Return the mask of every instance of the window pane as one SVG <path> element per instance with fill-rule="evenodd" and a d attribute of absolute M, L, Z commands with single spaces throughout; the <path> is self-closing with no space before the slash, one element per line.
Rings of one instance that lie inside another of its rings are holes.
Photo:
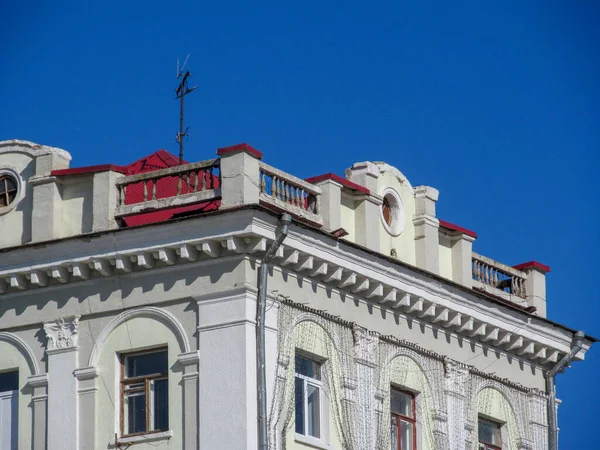
<path fill-rule="evenodd" d="M 152 426 L 152 430 L 168 430 L 168 382 L 167 378 L 162 380 L 156 380 L 152 382 L 151 387 L 153 394 L 153 420 L 151 420 Z"/>
<path fill-rule="evenodd" d="M 500 439 L 499 435 L 500 425 L 489 421 L 480 419 L 478 423 L 478 427 L 479 441 L 482 442 L 498 446 L 500 446 Z"/>
<path fill-rule="evenodd" d="M 391 409 L 392 413 L 400 414 L 414 419 L 413 410 L 412 406 L 413 398 L 410 394 L 400 391 L 392 389 L 391 394 Z"/>
<path fill-rule="evenodd" d="M 296 354 L 295 359 L 295 367 L 296 373 L 319 380 L 321 380 L 321 363 L 310 359 L 301 355 Z"/>
<path fill-rule="evenodd" d="M 299 378 L 295 378 L 295 429 L 296 433 L 300 434 L 304 434 L 304 381 Z"/>
<path fill-rule="evenodd" d="M 146 395 L 143 393 L 133 393 L 125 395 L 124 411 L 125 425 L 124 423 L 125 434 L 141 433 L 146 431 Z"/>
<path fill-rule="evenodd" d="M 392 416 L 391 425 L 391 450 L 398 450 L 398 441 L 399 437 L 398 428 L 398 423 L 396 417 Z"/>
<path fill-rule="evenodd" d="M 308 435 L 318 438 L 320 437 L 320 390 L 318 387 L 308 384 L 307 388 L 308 394 Z"/>
<path fill-rule="evenodd" d="M 130 356 L 126 356 L 125 362 L 126 370 L 126 377 L 135 377 L 159 373 L 168 373 L 168 368 L 167 351 L 163 351 L 159 352 Z"/>
<path fill-rule="evenodd" d="M 413 429 L 413 424 L 403 420 L 401 422 L 401 450 L 413 450 L 413 438 L 414 434 Z"/>
<path fill-rule="evenodd" d="M 18 377 L 19 373 L 18 371 L 12 371 L 10 372 L 6 372 L 0 373 L 0 392 L 3 392 L 17 390 L 19 389 L 19 381 Z"/>

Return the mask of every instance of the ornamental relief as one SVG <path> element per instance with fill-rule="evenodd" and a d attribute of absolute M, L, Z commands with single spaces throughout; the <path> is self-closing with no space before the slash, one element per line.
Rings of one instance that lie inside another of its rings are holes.
<path fill-rule="evenodd" d="M 80 315 L 76 315 L 70 317 L 60 318 L 53 322 L 44 323 L 44 329 L 47 339 L 47 350 L 64 349 L 62 348 L 76 347 L 78 344 L 78 330 Z"/>

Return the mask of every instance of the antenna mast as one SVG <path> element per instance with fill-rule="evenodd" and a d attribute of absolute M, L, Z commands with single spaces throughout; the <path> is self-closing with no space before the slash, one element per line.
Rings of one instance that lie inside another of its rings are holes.
<path fill-rule="evenodd" d="M 176 140 L 179 144 L 179 165 L 183 165 L 183 141 L 185 136 L 189 136 L 187 132 L 189 127 L 184 131 L 184 97 L 198 87 L 196 86 L 189 88 L 187 84 L 187 80 L 191 75 L 190 71 L 184 72 L 185 66 L 189 58 L 189 53 L 180 70 L 179 67 L 179 59 L 177 62 L 177 79 L 182 79 L 176 90 L 176 99 L 180 99 L 180 129 L 176 136 Z"/>

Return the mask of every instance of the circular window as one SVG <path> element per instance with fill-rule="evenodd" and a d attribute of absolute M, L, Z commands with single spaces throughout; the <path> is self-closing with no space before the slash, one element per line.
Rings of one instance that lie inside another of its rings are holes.
<path fill-rule="evenodd" d="M 401 234 L 404 228 L 405 220 L 405 212 L 403 204 L 397 192 L 391 188 L 387 188 L 383 193 L 383 201 L 381 207 L 381 220 L 387 232 L 392 235 L 397 236 Z"/>
<path fill-rule="evenodd" d="M 0 214 L 6 213 L 12 210 L 16 205 L 20 199 L 21 181 L 18 175 L 10 169 L 0 169 Z"/>

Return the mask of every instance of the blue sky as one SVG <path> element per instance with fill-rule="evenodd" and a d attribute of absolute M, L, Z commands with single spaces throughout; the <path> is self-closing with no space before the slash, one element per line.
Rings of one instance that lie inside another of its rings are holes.
<path fill-rule="evenodd" d="M 355 161 L 384 160 L 398 167 L 414 184 L 427 184 L 439 188 L 438 217 L 477 231 L 476 251 L 511 265 L 534 259 L 553 267 L 548 277 L 549 318 L 600 337 L 600 309 L 597 291 L 598 188 L 600 133 L 600 3 L 591 1 L 413 2 L 271 2 L 79 2 L 28 0 L 0 4 L 0 139 L 25 139 L 66 149 L 73 155 L 73 167 L 104 163 L 126 164 L 162 147 L 177 154 L 178 104 L 174 99 L 176 60 L 190 53 L 191 84 L 200 86 L 187 100 L 186 120 L 191 135 L 185 147 L 188 161 L 214 157 L 216 148 L 245 141 L 263 151 L 265 161 L 303 178 L 330 171 L 340 174 Z M 596 449 L 600 396 L 596 375 L 600 369 L 600 344 L 558 379 L 562 449 Z"/>

